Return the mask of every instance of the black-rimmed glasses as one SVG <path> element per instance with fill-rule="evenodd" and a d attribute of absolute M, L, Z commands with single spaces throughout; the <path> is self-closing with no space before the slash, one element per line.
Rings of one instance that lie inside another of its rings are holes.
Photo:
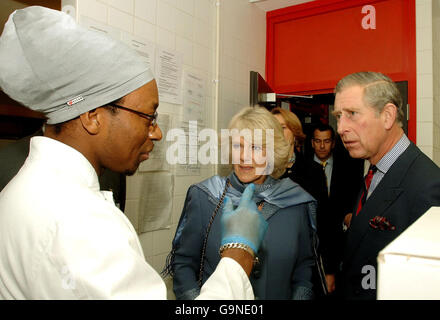
<path fill-rule="evenodd" d="M 108 103 L 108 105 L 117 108 L 122 109 L 127 111 L 132 112 L 141 117 L 149 120 L 150 122 L 149 127 L 150 125 L 153 129 L 157 124 L 157 120 L 158 114 L 156 110 L 153 115 L 149 114 L 148 114 L 138 111 L 122 106 L 112 103 Z"/>

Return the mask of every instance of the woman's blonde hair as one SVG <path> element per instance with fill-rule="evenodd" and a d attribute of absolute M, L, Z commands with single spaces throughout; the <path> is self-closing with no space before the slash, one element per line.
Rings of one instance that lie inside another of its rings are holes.
<path fill-rule="evenodd" d="M 302 146 L 306 138 L 306 136 L 303 131 L 301 122 L 300 121 L 298 117 L 293 112 L 277 107 L 273 109 L 272 108 L 271 113 L 275 115 L 279 114 L 283 117 L 285 121 L 287 126 L 292 133 L 295 138 L 295 145 L 300 146 Z"/>
<path fill-rule="evenodd" d="M 278 121 L 266 108 L 259 106 L 252 107 L 246 107 L 244 108 L 232 118 L 229 124 L 229 130 L 236 129 L 240 130 L 247 129 L 251 130 L 260 129 L 262 130 L 263 146 L 266 147 L 266 130 L 272 129 L 274 141 L 273 146 L 274 148 L 273 153 L 274 157 L 273 170 L 270 175 L 274 178 L 278 178 L 282 176 L 285 170 L 288 159 L 290 147 L 284 138 L 283 129 Z M 229 137 L 229 143 L 231 147 L 232 141 Z"/>

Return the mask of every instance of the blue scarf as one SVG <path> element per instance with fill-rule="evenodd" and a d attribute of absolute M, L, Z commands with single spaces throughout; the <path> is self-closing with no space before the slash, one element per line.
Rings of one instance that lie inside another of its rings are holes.
<path fill-rule="evenodd" d="M 316 200 L 296 183 L 289 178 L 279 180 L 268 176 L 262 184 L 255 184 L 255 190 L 253 199 L 256 203 L 264 201 L 279 208 L 284 208 L 304 203 L 316 203 Z M 220 199 L 225 187 L 227 178 L 230 180 L 232 187 L 228 189 L 227 196 L 231 198 L 234 206 L 238 206 L 242 193 L 248 184 L 242 183 L 237 177 L 233 171 L 226 179 L 226 177 L 214 176 L 197 184 L 200 188 L 215 198 Z"/>

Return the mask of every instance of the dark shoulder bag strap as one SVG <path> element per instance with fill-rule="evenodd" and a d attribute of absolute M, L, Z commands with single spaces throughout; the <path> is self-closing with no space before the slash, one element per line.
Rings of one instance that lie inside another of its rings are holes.
<path fill-rule="evenodd" d="M 230 182 L 227 178 L 225 188 L 221 197 L 210 219 L 205 235 L 202 249 L 201 254 L 200 264 L 199 275 L 198 283 L 200 288 L 202 287 L 203 281 L 204 262 L 206 251 L 207 242 L 210 230 L 213 222 L 223 202 L 226 195 L 226 193 L 230 185 Z"/>

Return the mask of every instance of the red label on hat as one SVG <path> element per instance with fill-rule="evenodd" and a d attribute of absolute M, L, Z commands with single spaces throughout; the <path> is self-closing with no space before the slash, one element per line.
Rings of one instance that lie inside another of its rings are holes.
<path fill-rule="evenodd" d="M 67 104 L 69 106 L 71 106 L 75 104 L 84 100 L 85 99 L 81 96 L 78 96 L 68 101 Z"/>

